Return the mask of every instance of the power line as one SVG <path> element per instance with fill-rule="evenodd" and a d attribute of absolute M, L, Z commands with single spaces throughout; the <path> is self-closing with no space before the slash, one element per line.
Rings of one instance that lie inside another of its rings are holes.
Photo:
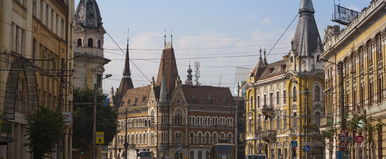
<path fill-rule="evenodd" d="M 141 69 L 139 69 L 139 67 L 131 60 L 133 59 L 129 59 L 130 61 L 140 73 L 144 76 L 147 81 L 148 79 L 148 82 L 151 82 L 147 76 L 143 73 Z M 125 53 L 123 50 L 112 37 L 106 30 L 106 33 L 112 40 L 116 45 L 121 50 L 124 55 Z"/>
<path fill-rule="evenodd" d="M 293 23 L 296 19 L 298 15 L 298 12 L 290 23 L 286 28 L 279 38 L 272 47 L 269 51 L 266 56 L 270 54 L 272 50 L 276 47 L 277 43 L 281 40 L 284 35 L 288 30 Z"/>

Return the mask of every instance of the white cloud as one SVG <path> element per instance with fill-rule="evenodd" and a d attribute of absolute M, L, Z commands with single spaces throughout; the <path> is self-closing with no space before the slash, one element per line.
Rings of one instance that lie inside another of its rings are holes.
<path fill-rule="evenodd" d="M 271 19 L 267 17 L 260 19 L 260 23 L 265 24 L 270 24 L 271 23 Z"/>

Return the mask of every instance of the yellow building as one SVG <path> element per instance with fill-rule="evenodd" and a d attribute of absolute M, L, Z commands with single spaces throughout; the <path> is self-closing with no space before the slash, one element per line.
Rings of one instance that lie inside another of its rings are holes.
<path fill-rule="evenodd" d="M 323 51 L 322 44 L 314 17 L 314 12 L 313 5 L 311 0 L 301 0 L 299 12 L 299 19 L 294 37 L 291 43 L 291 49 L 288 54 L 282 60 L 269 64 L 260 57 L 247 82 L 246 105 L 247 128 L 246 133 L 246 155 L 253 155 L 262 154 L 272 159 L 293 158 L 322 158 L 324 146 L 320 140 L 321 136 L 319 132 L 320 121 L 324 114 L 323 94 L 322 91 L 324 87 L 324 70 L 323 63 L 318 60 L 320 55 Z"/>
<path fill-rule="evenodd" d="M 58 109 L 64 112 L 72 112 L 72 107 L 71 103 L 72 97 L 70 86 L 72 82 L 70 75 L 72 67 L 70 60 L 73 56 L 72 45 L 72 24 L 72 16 L 74 3 L 70 0 L 1 0 L 0 5 L 0 112 L 2 127 L 0 134 L 0 158 L 31 158 L 31 155 L 25 143 L 27 137 L 25 131 L 27 122 L 25 116 L 29 114 L 38 106 L 45 106 L 54 109 Z M 65 136 L 56 153 L 50 155 L 66 159 L 71 158 L 72 145 L 71 130 L 71 125 L 67 124 Z"/>
<path fill-rule="evenodd" d="M 384 93 L 385 83 L 384 73 L 385 67 L 385 50 L 386 36 L 385 32 L 386 24 L 386 14 L 385 10 L 386 4 L 386 0 L 372 0 L 369 6 L 363 10 L 358 17 L 351 22 L 348 26 L 341 30 L 338 26 L 331 26 L 327 28 L 325 43 L 325 51 L 322 55 L 322 58 L 328 61 L 325 65 L 326 75 L 325 81 L 326 85 L 325 89 L 326 101 L 326 117 L 322 121 L 324 131 L 332 130 L 333 127 L 339 129 L 334 133 L 339 134 L 343 131 L 347 132 L 349 137 L 355 138 L 358 136 L 364 136 L 364 142 L 359 143 L 353 141 L 340 141 L 337 134 L 334 140 L 329 142 L 341 148 L 332 147 L 326 149 L 326 153 L 331 158 L 335 158 L 336 151 L 344 151 L 352 158 L 384 158 L 386 155 L 385 130 L 384 126 L 378 123 L 386 124 L 386 112 L 385 91 Z M 352 124 L 352 121 L 358 116 L 365 117 L 361 120 L 365 124 Z M 347 122 L 342 121 L 342 116 L 348 117 Z M 352 127 L 356 125 L 360 125 L 355 129 Z M 367 126 L 377 126 L 373 129 Z M 342 123 L 346 123 L 344 128 Z"/>

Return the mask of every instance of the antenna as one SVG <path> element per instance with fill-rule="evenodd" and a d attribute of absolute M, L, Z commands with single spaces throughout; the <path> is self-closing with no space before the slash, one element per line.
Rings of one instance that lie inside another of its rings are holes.
<path fill-rule="evenodd" d="M 220 75 L 219 78 L 219 87 L 221 87 L 222 79 L 222 75 Z"/>
<path fill-rule="evenodd" d="M 200 85 L 199 81 L 200 75 L 200 64 L 197 60 L 195 63 L 195 73 L 194 78 L 195 76 L 195 82 L 196 86 Z"/>

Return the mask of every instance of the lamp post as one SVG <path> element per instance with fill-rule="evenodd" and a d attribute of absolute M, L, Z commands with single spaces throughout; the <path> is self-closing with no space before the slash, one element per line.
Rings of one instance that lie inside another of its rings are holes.
<path fill-rule="evenodd" d="M 93 140 L 92 138 L 93 145 L 92 143 L 93 147 L 93 159 L 96 159 L 97 158 L 96 153 L 96 115 L 97 99 L 97 84 L 94 84 L 94 90 L 93 88 L 94 92 L 93 91 L 94 95 L 94 99 L 93 114 L 93 134 L 92 132 Z M 112 77 L 112 75 L 110 74 L 106 74 L 104 78 L 101 79 L 106 79 Z M 95 67 L 94 70 L 95 72 Z"/>

